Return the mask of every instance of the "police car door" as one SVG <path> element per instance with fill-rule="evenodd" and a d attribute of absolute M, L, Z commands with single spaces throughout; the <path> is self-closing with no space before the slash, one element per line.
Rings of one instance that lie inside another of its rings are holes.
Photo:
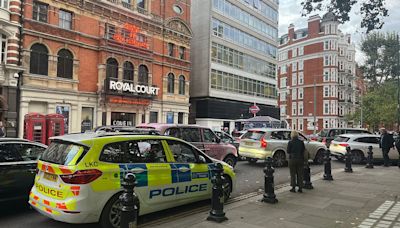
<path fill-rule="evenodd" d="M 176 196 L 178 201 L 183 202 L 192 201 L 196 201 L 208 198 L 210 198 L 211 187 L 211 183 L 209 177 L 210 175 L 208 165 L 205 158 L 192 146 L 186 143 L 179 141 L 171 140 L 167 140 L 167 143 L 171 152 L 173 156 L 173 161 L 171 164 L 172 178 L 172 182 L 177 184 L 175 191 Z"/>
<path fill-rule="evenodd" d="M 134 188 L 139 197 L 141 214 L 157 210 L 161 210 L 169 207 L 174 204 L 175 198 L 174 190 L 176 185 L 172 181 L 170 164 L 168 163 L 165 151 L 161 140 L 155 139 L 144 139 L 142 140 L 135 140 L 127 142 L 127 149 L 128 153 L 127 158 L 127 164 L 120 164 L 120 167 L 125 171 L 122 176 L 127 172 L 131 172 L 135 174 L 137 179 L 137 187 Z"/>

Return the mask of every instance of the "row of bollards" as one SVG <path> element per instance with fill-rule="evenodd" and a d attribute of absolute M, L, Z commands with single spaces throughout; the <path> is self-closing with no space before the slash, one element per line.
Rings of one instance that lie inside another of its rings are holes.
<path fill-rule="evenodd" d="M 135 175 L 129 172 L 124 178 L 122 185 L 123 189 L 123 192 L 119 198 L 121 202 L 120 211 L 120 228 L 133 228 L 137 227 L 138 203 L 139 203 L 138 198 L 134 192 L 134 188 L 137 184 Z M 223 208 L 224 208 L 224 184 L 223 167 L 221 163 L 217 163 L 212 171 L 214 175 L 211 177 L 212 187 L 211 210 L 207 219 L 208 221 L 222 222 L 228 219 L 225 215 Z M 269 157 L 266 160 L 266 165 L 264 169 L 264 192 L 262 202 L 274 204 L 278 202 L 274 190 L 274 176 L 273 159 Z M 330 151 L 328 148 L 324 153 L 324 169 L 323 180 L 333 181 L 331 170 L 331 156 Z M 312 189 L 314 188 L 311 182 L 311 171 L 308 163 L 304 167 L 304 189 Z M 345 162 L 345 172 L 353 173 L 352 166 L 352 159 L 353 159 L 350 147 L 346 147 Z M 365 168 L 373 168 L 373 147 L 369 145 L 368 150 L 367 163 Z"/>

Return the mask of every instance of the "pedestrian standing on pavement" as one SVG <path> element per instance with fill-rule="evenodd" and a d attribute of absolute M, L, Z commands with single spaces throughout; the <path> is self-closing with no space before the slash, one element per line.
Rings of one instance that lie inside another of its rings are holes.
<path fill-rule="evenodd" d="M 385 128 L 381 128 L 383 129 L 380 129 L 381 135 L 380 143 L 380 147 L 382 150 L 382 154 L 384 161 L 384 166 L 387 167 L 390 165 L 390 161 L 388 153 L 389 153 L 390 149 L 394 147 L 394 142 L 393 135 L 389 134 Z"/>
<path fill-rule="evenodd" d="M 287 151 L 289 155 L 289 166 L 291 179 L 291 183 L 292 189 L 289 191 L 294 192 L 296 192 L 295 186 L 297 185 L 298 187 L 298 192 L 302 193 L 303 183 L 303 179 L 304 159 L 305 147 L 304 142 L 299 139 L 299 136 L 297 131 L 292 131 L 291 134 L 291 139 L 288 144 Z"/>

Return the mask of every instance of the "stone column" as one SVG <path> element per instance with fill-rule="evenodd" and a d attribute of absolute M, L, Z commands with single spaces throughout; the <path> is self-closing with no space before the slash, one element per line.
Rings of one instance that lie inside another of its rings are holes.
<path fill-rule="evenodd" d="M 70 122 L 70 129 L 71 129 L 70 133 L 76 133 L 80 132 L 80 119 L 81 119 L 79 114 L 81 113 L 78 110 L 78 105 L 74 104 L 72 105 L 71 106 L 71 119 L 69 120 Z"/>
<path fill-rule="evenodd" d="M 19 132 L 18 137 L 21 138 L 23 137 L 24 129 L 24 118 L 25 114 L 27 114 L 29 110 L 29 105 L 28 101 L 21 101 L 20 106 L 19 121 Z"/>

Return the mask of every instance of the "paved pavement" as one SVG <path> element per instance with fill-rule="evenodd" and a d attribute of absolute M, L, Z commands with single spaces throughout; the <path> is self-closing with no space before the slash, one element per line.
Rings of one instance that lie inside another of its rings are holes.
<path fill-rule="evenodd" d="M 225 212 L 229 220 L 219 224 L 214 222 L 206 221 L 207 211 L 194 214 L 166 219 L 157 223 L 147 224 L 146 227 L 189 227 L 193 228 L 212 227 L 219 228 L 244 227 L 248 228 L 273 227 L 301 228 L 306 227 L 357 227 L 362 228 L 375 227 L 384 228 L 389 227 L 400 228 L 400 168 L 393 166 L 388 168 L 376 165 L 374 169 L 366 169 L 362 167 L 355 167 L 353 173 L 344 173 L 342 168 L 333 170 L 334 181 L 323 181 L 320 174 L 313 176 L 314 190 L 306 190 L 302 193 L 289 193 L 290 186 L 280 188 L 275 192 L 279 201 L 276 205 L 260 202 L 262 196 L 260 195 L 226 205 Z"/>

